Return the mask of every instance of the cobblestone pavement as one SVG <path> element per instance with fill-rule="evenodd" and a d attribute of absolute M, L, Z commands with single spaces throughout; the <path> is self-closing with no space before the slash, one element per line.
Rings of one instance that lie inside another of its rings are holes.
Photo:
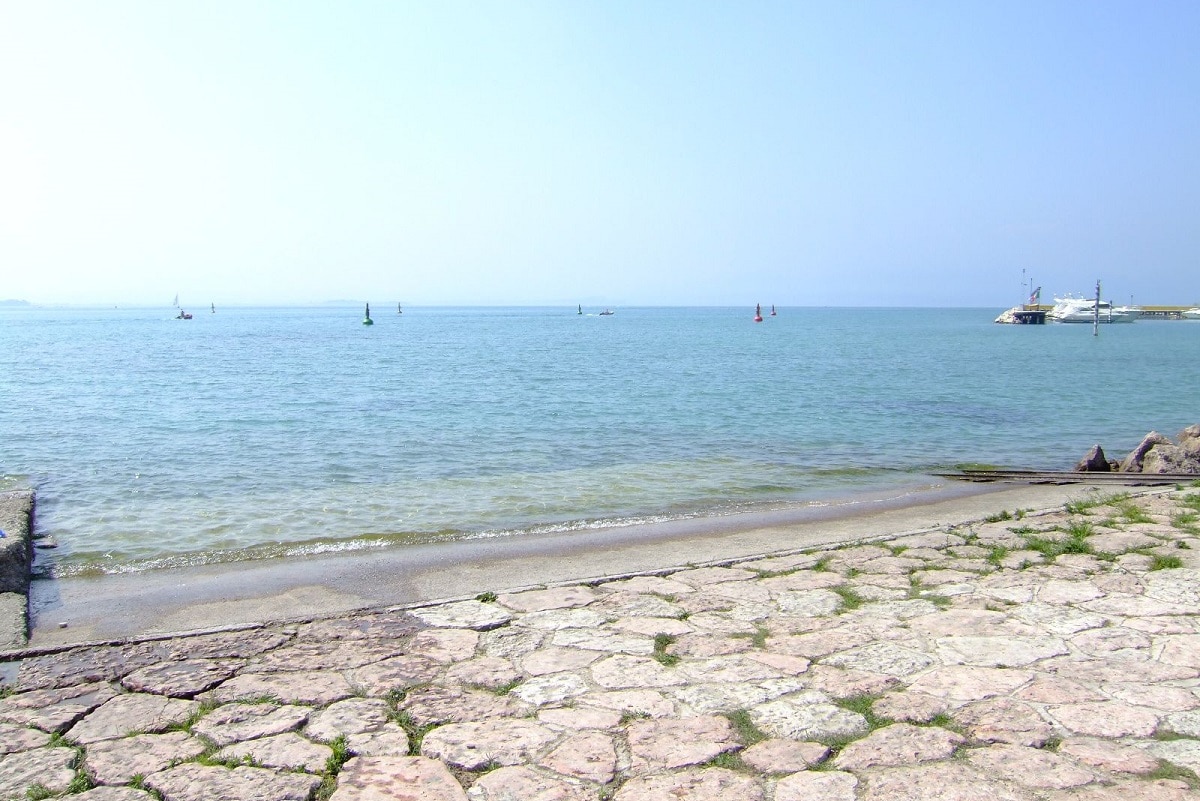
<path fill-rule="evenodd" d="M 1134 495 L 1101 494 L 1050 512 L 997 511 L 996 519 L 818 552 L 796 553 L 580 585 L 558 586 L 330 619 L 70 650 L 23 657 L 0 696 L 0 800 L 70 795 L 90 801 L 335 799 L 679 801 L 689 799 L 805 801 L 1200 799 L 1200 533 L 1200 488 Z"/>

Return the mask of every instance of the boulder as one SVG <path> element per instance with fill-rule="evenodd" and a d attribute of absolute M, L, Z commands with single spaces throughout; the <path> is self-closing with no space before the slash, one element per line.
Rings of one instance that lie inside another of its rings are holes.
<path fill-rule="evenodd" d="M 1092 448 L 1075 466 L 1075 472 L 1110 472 L 1112 468 L 1105 455 L 1100 445 L 1096 444 Z"/>
<path fill-rule="evenodd" d="M 1143 439 L 1135 449 L 1129 453 L 1121 463 L 1119 472 L 1142 472 L 1143 464 L 1146 453 L 1158 445 L 1172 445 L 1171 441 L 1161 434 L 1155 431 L 1151 431 Z"/>
<path fill-rule="evenodd" d="M 1175 443 L 1157 432 L 1151 431 L 1127 457 L 1122 461 L 1119 469 L 1123 472 L 1137 472 L 1155 474 L 1169 473 L 1200 474 L 1200 424 L 1187 427 L 1179 434 Z"/>

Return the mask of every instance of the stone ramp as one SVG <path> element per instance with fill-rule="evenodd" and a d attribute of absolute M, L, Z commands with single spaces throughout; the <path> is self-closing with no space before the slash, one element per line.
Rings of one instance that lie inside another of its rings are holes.
<path fill-rule="evenodd" d="M 485 801 L 503 799 L 850 801 L 993 801 L 1185 801 L 1200 796 L 1200 489 L 1141 495 L 1104 495 L 1041 515 L 998 509 L 989 519 L 868 543 L 592 582 L 486 594 L 470 599 L 199 635 L 74 648 L 17 658 L 0 705 L 0 801 L 73 792 L 86 801 L 226 799 L 412 799 Z"/>

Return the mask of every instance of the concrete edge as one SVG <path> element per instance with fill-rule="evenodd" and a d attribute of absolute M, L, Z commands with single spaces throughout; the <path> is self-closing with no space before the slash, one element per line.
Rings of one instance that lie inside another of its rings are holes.
<path fill-rule="evenodd" d="M 32 490 L 17 490 L 0 493 L 0 648 L 20 647 L 28 642 L 29 628 L 28 602 L 33 556 L 32 532 L 35 495 Z"/>

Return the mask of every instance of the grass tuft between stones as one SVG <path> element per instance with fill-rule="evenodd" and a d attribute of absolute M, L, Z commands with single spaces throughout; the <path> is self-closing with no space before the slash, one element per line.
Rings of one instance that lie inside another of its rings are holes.
<path fill-rule="evenodd" d="M 680 657 L 674 654 L 667 653 L 666 649 L 677 640 L 675 636 L 661 633 L 654 637 L 654 649 L 652 655 L 654 659 L 665 666 L 671 667 L 675 665 L 680 661 Z"/>

